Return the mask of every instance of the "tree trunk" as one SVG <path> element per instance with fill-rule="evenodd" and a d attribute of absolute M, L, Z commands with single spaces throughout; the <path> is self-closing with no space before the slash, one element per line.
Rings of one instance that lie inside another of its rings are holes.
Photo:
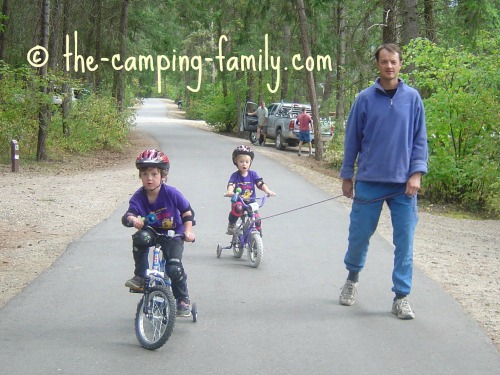
<path fill-rule="evenodd" d="M 327 114 L 332 110 L 330 105 L 329 105 L 328 101 L 331 97 L 334 89 L 333 85 L 336 84 L 333 82 L 334 78 L 334 74 L 329 69 L 326 74 L 325 80 L 322 89 L 323 89 L 322 94 L 322 106 L 326 106 L 328 104 L 328 108 L 326 108 Z M 334 26 L 337 22 L 336 5 L 333 5 L 331 9 L 332 9 L 332 16 L 331 22 Z M 338 35 L 334 35 L 334 40 L 332 44 L 332 50 L 336 50 L 338 41 Z M 343 0 L 338 0 L 341 1 Z"/>
<path fill-rule="evenodd" d="M 95 18 L 95 55 L 96 61 L 101 61 L 102 51 L 102 0 L 94 0 Z M 93 80 L 95 92 L 99 92 L 101 84 L 101 70 L 97 69 L 94 73 L 94 80 Z"/>
<path fill-rule="evenodd" d="M 383 17 L 383 23 L 384 25 L 382 35 L 382 39 L 383 43 L 399 43 L 398 28 L 397 22 L 398 18 L 398 0 L 385 0 L 384 10 Z"/>
<path fill-rule="evenodd" d="M 434 6 L 434 0 L 424 0 L 424 8 L 425 30 L 425 37 L 436 44 L 438 41 L 436 29 L 435 17 Z"/>
<path fill-rule="evenodd" d="M 0 27 L 0 60 L 5 60 L 5 35 L 8 22 L 9 13 L 10 13 L 9 5 L 9 1 L 7 0 L 3 0 L 2 13 L 3 15 L 7 17 L 7 18 L 3 20 L 2 25 L 2 27 Z"/>
<path fill-rule="evenodd" d="M 61 32 L 60 34 L 61 26 L 61 0 L 55 0 L 52 12 L 52 18 L 49 40 L 49 66 L 52 71 L 55 71 L 58 67 L 60 60 L 61 55 L 59 46 L 60 48 Z"/>
<path fill-rule="evenodd" d="M 402 45 L 407 45 L 412 40 L 418 38 L 419 34 L 418 19 L 418 7 L 417 0 L 407 0 L 403 2 L 403 8 L 402 12 L 403 17 L 402 40 Z M 414 69 L 414 64 L 409 64 L 404 67 L 403 72 L 407 73 L 411 73 Z M 413 76 L 410 77 L 410 82 L 413 82 Z"/>
<path fill-rule="evenodd" d="M 193 70 L 187 70 L 184 75 L 185 84 L 184 87 L 184 95 L 185 103 L 183 103 L 184 107 L 187 108 L 190 106 L 190 95 L 191 91 L 186 87 L 190 86 L 191 88 L 191 71 Z M 191 52 L 188 48 L 186 51 L 186 55 L 189 56 Z"/>
<path fill-rule="evenodd" d="M 328 70 L 325 78 L 325 82 L 323 88 L 322 97 L 322 101 L 323 105 L 329 100 L 332 94 L 333 88 L 332 89 L 333 83 L 332 84 L 333 77 L 332 72 Z"/>
<path fill-rule="evenodd" d="M 418 38 L 419 34 L 418 19 L 418 7 L 417 0 L 404 0 L 403 3 L 403 9 L 402 11 L 403 15 L 402 40 L 402 45 L 406 45 L 413 39 Z"/>
<path fill-rule="evenodd" d="M 61 107 L 62 124 L 63 130 L 63 134 L 68 137 L 70 136 L 71 132 L 69 120 L 70 108 L 72 100 L 72 96 L 70 95 L 70 91 L 71 87 L 67 82 L 69 78 L 69 74 L 64 68 L 64 73 L 65 81 L 62 86 L 62 91 L 64 95 Z M 62 19 L 62 29 L 63 43 L 62 42 L 63 55 L 66 51 L 66 37 L 69 33 L 69 0 L 63 0 Z"/>
<path fill-rule="evenodd" d="M 39 127 L 37 145 L 37 153 L 36 160 L 38 161 L 47 159 L 46 144 L 47 135 L 51 120 L 50 105 L 46 100 L 42 100 L 39 111 Z M 41 29 L 41 45 L 48 51 L 49 37 L 49 29 L 50 7 L 50 0 L 42 0 Z M 40 89 L 43 99 L 47 99 L 45 97 L 50 90 L 44 82 L 47 75 L 47 63 L 39 69 L 39 74 L 42 83 Z"/>
<path fill-rule="evenodd" d="M 119 37 L 120 35 L 120 51 L 121 61 L 125 61 L 126 51 L 126 37 L 128 25 L 128 14 L 129 0 L 123 0 L 121 12 Z M 114 78 L 114 89 L 113 91 L 117 101 L 118 111 L 122 112 L 124 108 L 125 90 L 125 72 L 123 68 L 120 70 L 115 71 Z"/>
<path fill-rule="evenodd" d="M 264 100 L 265 101 L 263 97 L 263 89 L 262 91 L 263 83 L 263 75 L 262 71 L 259 71 L 258 78 L 258 92 L 257 103 L 259 103 Z"/>
<path fill-rule="evenodd" d="M 306 76 L 308 96 L 312 111 L 315 145 L 315 158 L 320 161 L 323 157 L 323 144 L 321 140 L 321 129 L 318 109 L 314 75 L 312 71 L 306 70 Z M 304 58 L 311 56 L 310 50 L 310 46 L 308 38 L 308 26 L 305 11 L 304 0 L 296 0 L 297 9 L 299 20 L 302 47 L 304 56 Z"/>
<path fill-rule="evenodd" d="M 238 134 L 240 134 L 244 131 L 241 125 L 243 121 L 242 116 L 242 108 L 244 105 L 243 101 L 241 96 L 242 92 L 241 90 L 237 90 L 236 98 L 236 106 L 237 122 L 237 126 Z M 242 71 L 237 71 L 236 74 L 236 81 L 239 82 L 244 79 L 244 72 Z"/>
<path fill-rule="evenodd" d="M 221 79 L 222 93 L 224 99 L 226 99 L 228 95 L 227 74 L 225 69 L 224 69 L 218 73 Z M 228 42 L 224 47 L 223 55 L 228 56 L 231 48 L 230 43 L 231 45 L 231 37 L 230 35 L 226 35 L 228 38 Z M 217 33 L 217 39 L 220 40 L 220 37 L 224 34 L 222 28 L 222 23 L 221 25 L 222 20 L 219 18 L 217 25 L 218 26 Z"/>
<path fill-rule="evenodd" d="M 290 56 L 291 34 L 291 28 L 289 24 L 284 25 L 283 58 L 284 61 L 290 61 Z M 283 70 L 282 75 L 281 95 L 281 99 L 286 99 L 288 95 L 289 71 L 287 68 L 287 70 Z"/>
<path fill-rule="evenodd" d="M 338 27 L 337 31 L 338 35 L 337 60 L 337 72 L 336 76 L 337 80 L 337 85 L 336 96 L 337 102 L 335 118 L 335 122 L 337 130 L 340 129 L 340 125 L 344 123 L 345 113 L 345 99 L 346 94 L 345 81 L 346 47 L 346 36 L 345 13 L 345 0 L 339 0 L 337 7 L 337 11 Z"/>

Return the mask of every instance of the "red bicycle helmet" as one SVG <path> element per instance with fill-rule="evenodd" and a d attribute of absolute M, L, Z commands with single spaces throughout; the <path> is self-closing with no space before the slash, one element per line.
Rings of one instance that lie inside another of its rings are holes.
<path fill-rule="evenodd" d="M 237 165 L 235 159 L 238 155 L 248 155 L 251 157 L 251 161 L 253 161 L 254 157 L 254 153 L 250 147 L 245 145 L 241 145 L 237 147 L 236 147 L 233 152 L 232 155 L 233 164 L 236 165 Z"/>
<path fill-rule="evenodd" d="M 169 170 L 170 166 L 168 156 L 161 151 L 155 149 L 147 149 L 139 154 L 136 159 L 136 165 L 137 169 L 144 168 L 152 167 L 156 167 L 165 170 Z"/>

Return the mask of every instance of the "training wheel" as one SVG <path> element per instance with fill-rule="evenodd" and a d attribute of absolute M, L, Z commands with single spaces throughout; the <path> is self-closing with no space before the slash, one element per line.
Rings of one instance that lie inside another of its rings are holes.
<path fill-rule="evenodd" d="M 217 258 L 220 258 L 222 250 L 222 247 L 219 243 L 217 246 Z"/>
<path fill-rule="evenodd" d="M 191 311 L 193 322 L 197 322 L 197 305 L 198 304 L 194 303 L 192 305 Z"/>

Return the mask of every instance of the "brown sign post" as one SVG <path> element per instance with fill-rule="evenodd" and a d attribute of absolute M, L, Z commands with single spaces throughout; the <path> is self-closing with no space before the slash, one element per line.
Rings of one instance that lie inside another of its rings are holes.
<path fill-rule="evenodd" d="M 12 172 L 19 172 L 19 145 L 17 141 L 18 140 L 12 139 L 11 142 L 11 156 L 12 168 Z"/>

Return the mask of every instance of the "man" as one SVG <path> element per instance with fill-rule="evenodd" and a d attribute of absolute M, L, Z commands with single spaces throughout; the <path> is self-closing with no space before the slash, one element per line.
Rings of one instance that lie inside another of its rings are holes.
<path fill-rule="evenodd" d="M 260 146 L 265 145 L 267 137 L 267 128 L 268 114 L 268 110 L 265 105 L 265 101 L 261 101 L 259 106 L 255 112 L 248 114 L 251 115 L 257 115 L 258 119 L 257 133 L 257 139 Z"/>
<path fill-rule="evenodd" d="M 427 145 L 424 107 L 418 92 L 404 83 L 398 76 L 402 63 L 400 48 L 394 44 L 385 44 L 376 49 L 375 56 L 379 76 L 374 85 L 360 92 L 354 103 L 348 118 L 346 129 L 344 158 L 341 169 L 340 175 L 343 180 L 342 188 L 344 197 L 354 198 L 350 219 L 348 246 L 344 262 L 349 273 L 339 298 L 340 304 L 348 306 L 354 304 L 357 292 L 359 273 L 364 267 L 370 238 L 376 229 L 384 200 L 390 209 L 393 228 L 394 262 L 392 275 L 394 298 L 391 311 L 401 319 L 413 319 L 415 315 L 408 298 L 412 284 L 413 260 L 413 241 L 417 218 L 417 193 L 420 188 L 422 174 L 427 173 Z M 353 185 L 354 165 L 357 158 L 356 181 Z"/>
<path fill-rule="evenodd" d="M 301 152 L 303 143 L 307 143 L 309 148 L 309 156 L 312 156 L 311 136 L 310 132 L 312 129 L 312 119 L 310 115 L 306 111 L 306 107 L 303 105 L 301 114 L 298 115 L 296 120 L 299 127 L 299 132 L 298 137 L 299 141 L 298 150 L 298 156 L 301 156 Z"/>

